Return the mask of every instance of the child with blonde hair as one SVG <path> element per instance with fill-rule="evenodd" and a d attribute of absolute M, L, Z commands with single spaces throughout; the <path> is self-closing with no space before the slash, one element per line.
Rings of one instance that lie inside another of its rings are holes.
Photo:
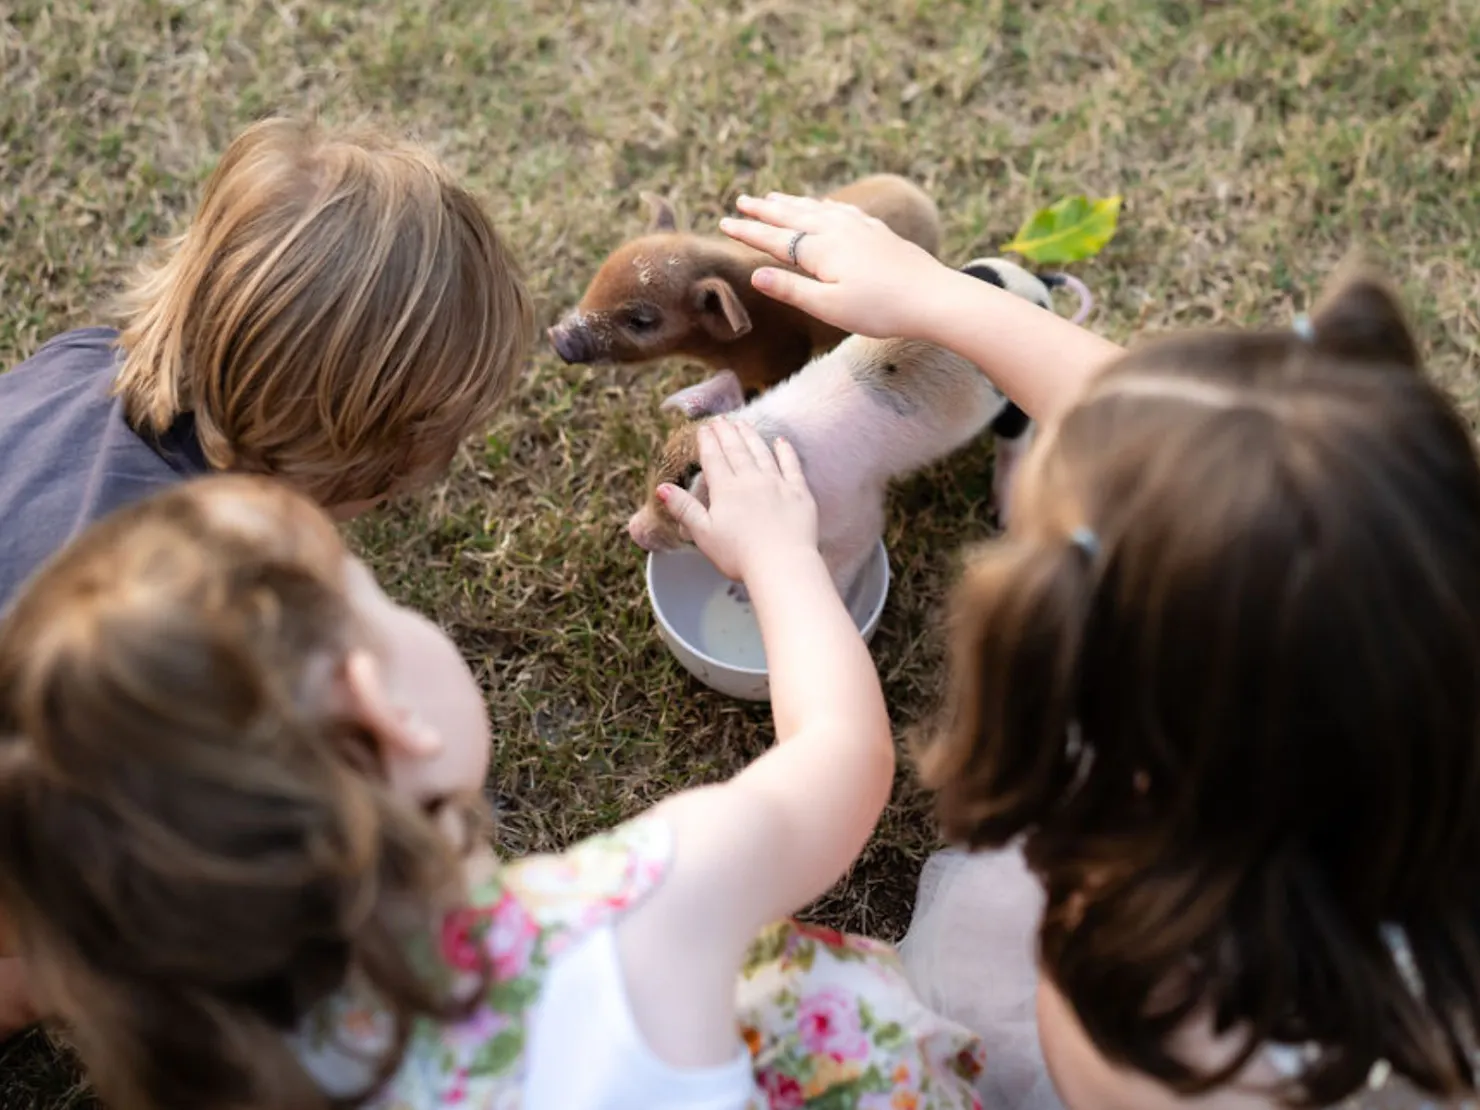
<path fill-rule="evenodd" d="M 88 522 L 139 496 L 198 473 L 235 470 L 279 476 L 341 518 L 442 475 L 463 439 L 484 426 L 509 391 L 533 338 L 532 305 L 514 260 L 481 205 L 426 150 L 367 129 L 332 130 L 287 119 L 266 119 L 234 138 L 210 178 L 192 222 L 123 295 L 124 329 L 86 328 L 58 335 L 0 379 L 0 515 L 24 515 L 28 527 L 0 535 L 0 608 L 35 567 Z"/>
<path fill-rule="evenodd" d="M 442 475 L 463 439 L 484 427 L 509 390 L 534 336 L 532 306 L 513 258 L 479 202 L 422 148 L 365 129 L 336 131 L 284 119 L 267 119 L 249 127 L 231 143 L 211 177 L 193 221 L 124 297 L 124 329 L 82 328 L 56 336 L 0 379 L 0 518 L 12 523 L 0 531 L 0 612 L 35 568 L 90 522 L 148 493 L 214 470 L 276 475 L 343 519 Z M 20 965 L 0 958 L 0 1036 L 30 1018 Z M 7 944 L 0 919 L 0 954 Z"/>
<path fill-rule="evenodd" d="M 478 831 L 491 728 L 471 672 L 440 628 L 389 601 L 319 508 L 281 483 L 241 476 L 204 477 L 120 510 L 81 535 L 25 587 L 0 630 L 0 892 L 41 1002 L 64 1020 L 102 1096 L 117 1110 L 174 1107 L 292 1110 L 346 1105 L 414 1110 L 460 1105 L 541 1108 L 980 1110 L 971 1082 L 983 1064 L 974 1038 L 917 1003 L 888 947 L 787 920 L 842 877 L 865 844 L 889 796 L 895 763 L 891 730 L 874 665 L 817 552 L 816 510 L 792 450 L 768 447 L 749 426 L 719 423 L 700 440 L 710 505 L 664 490 L 701 550 L 750 591 L 770 665 L 777 744 L 728 782 L 695 787 L 564 853 L 509 862 L 493 859 Z"/>
<path fill-rule="evenodd" d="M 952 683 L 946 727 L 920 754 L 949 841 L 975 851 L 1019 844 L 1042 887 L 1037 1018 L 1046 1067 L 1069 1110 L 1329 1106 L 1400 1108 L 1475 1105 L 1480 1075 L 1480 466 L 1469 426 L 1427 377 L 1399 304 L 1383 283 L 1361 272 L 1335 283 L 1311 316 L 1284 330 L 1170 336 L 1129 354 L 951 272 L 856 211 L 795 197 L 742 202 L 752 221 L 731 223 L 731 233 L 809 271 L 760 270 L 756 285 L 847 330 L 935 339 L 978 361 L 1042 426 L 1019 475 L 1007 534 L 971 560 L 952 605 Z M 983 946 L 954 969 L 957 998 L 996 980 L 1007 952 Z M 984 923 L 958 918 L 931 933 L 963 942 Z"/>

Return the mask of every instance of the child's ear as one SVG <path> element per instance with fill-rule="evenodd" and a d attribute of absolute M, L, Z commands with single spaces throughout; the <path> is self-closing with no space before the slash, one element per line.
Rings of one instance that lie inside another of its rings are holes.
<path fill-rule="evenodd" d="M 639 194 L 648 207 L 650 215 L 650 232 L 671 232 L 677 229 L 676 217 L 673 208 L 665 198 L 649 192 Z"/>
<path fill-rule="evenodd" d="M 443 739 L 437 731 L 411 714 L 397 708 L 390 699 L 380 665 L 371 653 L 357 648 L 347 656 L 341 667 L 338 683 L 343 713 L 364 729 L 373 739 L 383 759 L 425 759 L 434 756 L 442 749 Z"/>
<path fill-rule="evenodd" d="M 701 382 L 678 391 L 666 398 L 660 405 L 660 411 L 678 411 L 692 420 L 738 410 L 744 406 L 744 390 L 734 371 L 725 370 Z"/>
<path fill-rule="evenodd" d="M 693 304 L 705 329 L 718 340 L 727 341 L 741 337 L 751 330 L 752 324 L 749 314 L 732 285 L 722 277 L 708 277 L 700 280 L 692 287 Z"/>

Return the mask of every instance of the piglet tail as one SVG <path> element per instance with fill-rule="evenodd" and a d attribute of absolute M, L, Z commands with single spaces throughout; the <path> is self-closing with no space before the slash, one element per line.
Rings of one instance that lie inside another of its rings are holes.
<path fill-rule="evenodd" d="M 944 729 L 918 756 L 922 782 L 937 793 L 937 811 L 947 840 L 975 847 L 999 847 L 1038 822 L 1071 791 L 1085 753 L 1074 736 L 1081 658 L 1089 606 L 1093 593 L 1098 548 L 1089 540 L 1066 539 L 1051 545 L 1006 541 L 970 566 L 952 597 L 951 703 Z"/>

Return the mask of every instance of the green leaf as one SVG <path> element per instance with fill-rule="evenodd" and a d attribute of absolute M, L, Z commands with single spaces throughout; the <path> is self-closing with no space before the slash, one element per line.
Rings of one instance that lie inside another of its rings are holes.
<path fill-rule="evenodd" d="M 512 979 L 497 983 L 489 993 L 487 1001 L 494 1010 L 500 1013 L 515 1015 L 521 1014 L 530 1007 L 539 996 L 542 985 L 539 978 L 534 975 L 523 978 Z"/>
<path fill-rule="evenodd" d="M 495 1076 L 503 1074 L 521 1055 L 524 1045 L 524 1034 L 522 1028 L 517 1027 L 501 1032 L 490 1042 L 481 1047 L 469 1067 L 470 1074 L 477 1076 Z"/>
<path fill-rule="evenodd" d="M 794 964 L 804 973 L 810 972 L 815 964 L 817 955 L 817 946 L 815 942 L 809 941 L 802 944 L 793 957 Z"/>
<path fill-rule="evenodd" d="M 855 1110 L 862 1095 L 876 1089 L 865 1086 L 858 1080 L 848 1082 L 830 1087 L 805 1101 L 807 1110 Z"/>
<path fill-rule="evenodd" d="M 745 978 L 750 978 L 765 966 L 777 960 L 785 953 L 789 937 L 786 929 L 778 926 L 771 926 L 762 931 L 752 943 L 745 957 L 742 972 Z"/>
<path fill-rule="evenodd" d="M 1039 211 L 1021 227 L 1013 240 L 1000 249 L 1015 252 L 1036 263 L 1061 263 L 1078 261 L 1099 253 L 1115 234 L 1122 198 L 1118 195 L 1091 202 L 1084 194 L 1065 198 L 1051 206 Z"/>
<path fill-rule="evenodd" d="M 908 1042 L 908 1038 L 902 1025 L 897 1022 L 890 1022 L 874 1031 L 873 1040 L 880 1049 L 891 1050 L 901 1048 Z"/>

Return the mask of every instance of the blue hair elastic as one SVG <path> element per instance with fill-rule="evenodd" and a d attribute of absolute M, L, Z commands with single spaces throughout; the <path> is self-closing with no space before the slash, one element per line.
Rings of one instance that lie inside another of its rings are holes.
<path fill-rule="evenodd" d="M 1070 542 L 1082 551 L 1092 560 L 1100 554 L 1100 542 L 1094 531 L 1084 525 L 1073 530 L 1070 535 Z"/>
<path fill-rule="evenodd" d="M 1314 328 L 1309 316 L 1304 313 L 1299 313 L 1292 322 L 1292 330 L 1301 340 L 1307 343 L 1314 343 L 1315 335 Z"/>

